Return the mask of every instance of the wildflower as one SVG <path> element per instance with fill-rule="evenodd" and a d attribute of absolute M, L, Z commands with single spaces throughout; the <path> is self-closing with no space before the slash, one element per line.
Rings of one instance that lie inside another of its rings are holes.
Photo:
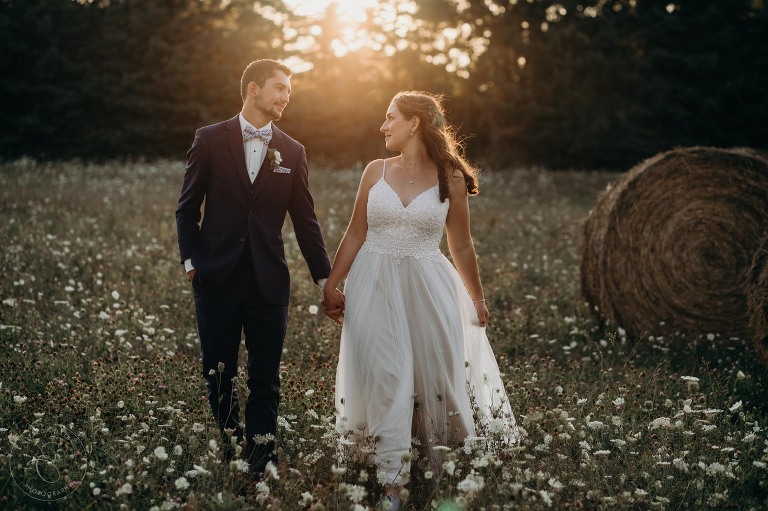
<path fill-rule="evenodd" d="M 29 399 L 25 396 L 14 395 L 13 399 L 16 404 L 22 404 Z"/>
<path fill-rule="evenodd" d="M 663 428 L 668 429 L 674 429 L 674 426 L 669 418 L 665 417 L 661 417 L 653 420 L 648 426 L 648 430 L 654 430 Z"/>
<path fill-rule="evenodd" d="M 202 433 L 204 430 L 205 432 L 205 426 L 202 424 L 195 422 L 192 426 L 192 431 L 196 433 Z"/>
<path fill-rule="evenodd" d="M 756 439 L 756 435 L 752 434 L 754 433 L 749 433 L 741 440 L 744 442 L 752 442 Z"/>
<path fill-rule="evenodd" d="M 351 484 L 347 486 L 347 497 L 354 503 L 360 503 L 364 499 L 367 494 L 367 492 L 363 486 Z"/>
<path fill-rule="evenodd" d="M 697 383 L 701 380 L 699 378 L 691 376 L 681 376 L 681 380 L 685 382 Z"/>
<path fill-rule="evenodd" d="M 729 409 L 731 412 L 735 412 L 742 408 L 742 401 L 740 400 L 731 406 Z"/>
<path fill-rule="evenodd" d="M 746 378 L 746 376 L 744 372 L 740 370 L 739 369 L 736 376 L 738 380 L 742 380 Z"/>
<path fill-rule="evenodd" d="M 120 294 L 115 290 L 113 290 L 111 294 L 111 295 L 114 300 L 118 300 L 120 298 Z"/>
<path fill-rule="evenodd" d="M 175 484 L 176 489 L 183 490 L 187 490 L 185 489 L 189 488 L 189 483 L 187 479 L 183 476 L 182 476 L 177 479 L 176 479 L 174 484 Z"/>
<path fill-rule="evenodd" d="M 164 447 L 162 446 L 158 446 L 154 451 L 154 453 L 155 457 L 162 461 L 168 459 L 168 455 Z"/>
<path fill-rule="evenodd" d="M 549 486 L 553 488 L 556 492 L 557 491 L 561 490 L 564 486 L 561 482 L 554 478 L 550 478 L 548 481 Z"/>
<path fill-rule="evenodd" d="M 132 493 L 132 486 L 130 483 L 126 482 L 116 491 L 116 496 L 126 495 Z"/>
<path fill-rule="evenodd" d="M 426 470 L 423 475 L 425 479 L 430 480 L 431 480 L 433 476 L 433 472 L 430 470 Z"/>
<path fill-rule="evenodd" d="M 173 451 L 174 455 L 179 456 L 182 454 L 183 450 L 183 448 L 179 445 L 175 445 Z"/>
<path fill-rule="evenodd" d="M 205 475 L 210 474 L 210 471 L 199 465 L 195 464 L 196 465 L 193 465 L 194 470 L 199 474 L 203 474 Z"/>
<path fill-rule="evenodd" d="M 301 499 L 299 503 L 302 507 L 306 507 L 313 503 L 314 500 L 312 494 L 309 492 L 305 492 L 301 494 Z"/>
<path fill-rule="evenodd" d="M 594 451 L 594 453 L 593 454 L 597 456 L 606 456 L 610 454 L 612 452 L 609 450 L 597 450 L 599 451 Z"/>
<path fill-rule="evenodd" d="M 309 314 L 315 315 L 318 313 L 319 309 L 318 306 L 313 304 L 309 306 L 308 309 Z"/>
<path fill-rule="evenodd" d="M 604 424 L 600 421 L 591 421 L 587 423 L 588 428 L 592 430 L 599 430 L 603 428 Z"/>
<path fill-rule="evenodd" d="M 312 389 L 308 389 L 305 393 L 304 395 L 307 397 L 309 397 L 313 395 L 315 391 Z"/>
<path fill-rule="evenodd" d="M 484 487 L 484 477 L 473 474 L 468 474 L 466 478 L 457 484 L 457 489 L 464 493 L 472 493 L 476 492 L 480 490 Z"/>
<path fill-rule="evenodd" d="M 95 497 L 96 496 L 100 495 L 101 491 L 102 490 L 98 487 L 94 487 L 92 491 L 92 493 Z"/>
<path fill-rule="evenodd" d="M 334 465 L 332 465 L 331 470 L 334 475 L 343 475 L 347 472 L 347 468 L 345 467 L 338 467 Z"/>
<path fill-rule="evenodd" d="M 229 465 L 230 470 L 245 473 L 249 471 L 249 466 L 247 461 L 242 459 L 238 459 L 232 460 Z"/>
<path fill-rule="evenodd" d="M 617 398 L 612 401 L 612 402 L 616 407 L 620 407 L 624 405 L 625 403 L 625 401 L 623 397 L 617 397 Z"/>
<path fill-rule="evenodd" d="M 754 462 L 753 460 L 753 465 L 758 468 L 766 468 L 766 462 L 760 461 L 755 460 Z"/>
<path fill-rule="evenodd" d="M 449 474 L 447 475 L 453 476 L 456 468 L 455 462 L 451 460 L 443 463 L 443 469 Z"/>
<path fill-rule="evenodd" d="M 120 400 L 119 402 L 118 400 L 117 407 L 120 409 L 124 408 L 125 404 L 123 400 Z"/>
<path fill-rule="evenodd" d="M 270 461 L 271 462 L 268 462 L 265 468 L 265 475 L 270 475 L 273 479 L 277 480 L 281 479 L 278 473 L 277 468 L 274 463 Z"/>
<path fill-rule="evenodd" d="M 549 507 L 551 507 L 553 502 L 552 503 L 551 495 L 545 490 L 540 490 L 539 493 L 541 497 L 545 504 Z"/>

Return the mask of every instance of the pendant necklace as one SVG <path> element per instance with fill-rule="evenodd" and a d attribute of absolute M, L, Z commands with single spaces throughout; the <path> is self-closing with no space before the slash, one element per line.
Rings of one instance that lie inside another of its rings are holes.
<path fill-rule="evenodd" d="M 410 177 L 409 176 L 408 182 L 409 184 L 413 184 L 415 180 L 416 177 L 422 172 L 423 168 L 423 166 L 417 173 Z"/>

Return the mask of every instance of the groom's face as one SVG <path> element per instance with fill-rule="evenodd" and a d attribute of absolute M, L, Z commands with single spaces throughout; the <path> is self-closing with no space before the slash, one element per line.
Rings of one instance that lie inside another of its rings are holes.
<path fill-rule="evenodd" d="M 272 120 L 279 120 L 282 116 L 283 111 L 288 104 L 291 92 L 291 87 L 290 78 L 284 73 L 280 71 L 275 71 L 273 76 L 267 79 L 262 87 L 254 83 L 254 105 L 257 110 Z"/>

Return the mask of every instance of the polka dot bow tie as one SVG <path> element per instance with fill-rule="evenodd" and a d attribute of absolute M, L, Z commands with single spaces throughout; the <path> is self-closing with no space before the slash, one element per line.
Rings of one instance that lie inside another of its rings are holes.
<path fill-rule="evenodd" d="M 248 141 L 254 138 L 258 138 L 262 140 L 265 144 L 269 144 L 272 137 L 272 129 L 268 128 L 256 129 L 249 125 L 247 125 L 243 130 L 242 136 L 244 142 Z"/>

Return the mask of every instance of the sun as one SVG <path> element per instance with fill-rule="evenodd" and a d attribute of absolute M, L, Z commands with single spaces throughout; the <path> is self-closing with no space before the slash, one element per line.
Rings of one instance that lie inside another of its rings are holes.
<path fill-rule="evenodd" d="M 337 17 L 343 23 L 352 25 L 364 22 L 366 18 L 366 10 L 376 6 L 380 0 L 284 0 L 284 2 L 295 14 L 310 17 L 319 15 L 326 11 L 331 4 L 335 4 Z"/>
<path fill-rule="evenodd" d="M 321 18 L 327 13 L 329 8 L 333 8 L 334 18 L 340 29 L 340 34 L 332 41 L 331 46 L 334 54 L 339 57 L 358 50 L 364 47 L 375 44 L 367 30 L 361 27 L 367 20 L 369 15 L 373 9 L 380 6 L 380 0 L 284 0 L 285 5 L 295 14 L 310 19 Z M 322 28 L 319 24 L 311 27 L 310 34 L 316 37 L 322 33 Z M 302 50 L 305 43 L 298 43 L 294 48 Z"/>

